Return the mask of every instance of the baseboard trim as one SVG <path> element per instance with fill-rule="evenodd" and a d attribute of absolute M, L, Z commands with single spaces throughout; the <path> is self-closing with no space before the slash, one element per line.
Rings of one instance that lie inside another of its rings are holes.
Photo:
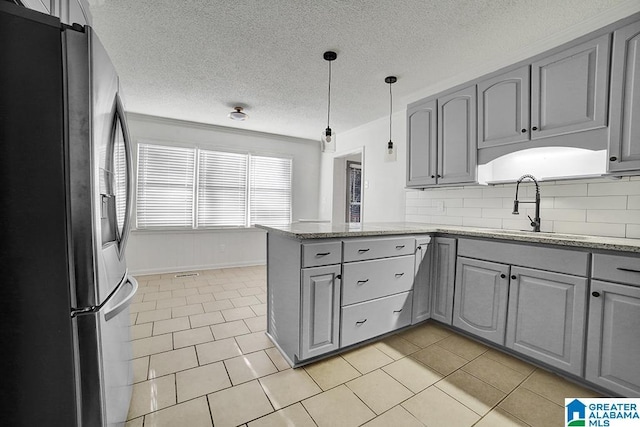
<path fill-rule="evenodd" d="M 178 273 L 203 270 L 219 269 L 223 268 L 244 267 L 262 265 L 266 265 L 266 259 L 262 260 L 254 260 L 230 263 L 212 264 L 196 265 L 180 266 L 162 267 L 142 269 L 130 268 L 128 273 L 134 276 L 141 275 L 172 273 Z"/>

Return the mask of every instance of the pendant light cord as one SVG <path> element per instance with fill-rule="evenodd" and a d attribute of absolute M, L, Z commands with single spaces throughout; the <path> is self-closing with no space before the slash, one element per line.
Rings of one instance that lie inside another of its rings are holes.
<path fill-rule="evenodd" d="M 392 87 L 391 89 L 392 83 L 389 83 L 390 101 L 390 109 L 389 128 L 389 134 L 390 138 L 389 141 L 391 141 L 392 131 Z"/>
<path fill-rule="evenodd" d="M 328 94 L 328 104 L 327 123 L 327 127 L 329 127 L 330 120 L 330 116 L 331 90 L 331 62 L 333 61 L 328 61 L 329 63 L 329 75 Z"/>

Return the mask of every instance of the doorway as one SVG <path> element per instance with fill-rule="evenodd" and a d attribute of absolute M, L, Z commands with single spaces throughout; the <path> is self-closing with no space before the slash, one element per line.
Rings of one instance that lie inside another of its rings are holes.
<path fill-rule="evenodd" d="M 361 185 L 362 169 L 361 162 L 347 161 L 346 164 L 346 199 L 345 222 L 350 223 L 361 223 Z"/>
<path fill-rule="evenodd" d="M 333 169 L 332 220 L 333 223 L 339 223 L 358 224 L 362 222 L 364 216 L 363 203 L 364 196 L 363 192 L 364 174 L 364 148 L 362 147 L 355 151 L 350 152 L 334 158 Z"/>

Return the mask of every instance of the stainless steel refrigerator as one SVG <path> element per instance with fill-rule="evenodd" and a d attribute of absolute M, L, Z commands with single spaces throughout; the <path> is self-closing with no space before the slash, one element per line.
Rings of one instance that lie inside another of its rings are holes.
<path fill-rule="evenodd" d="M 62 25 L 58 19 L 0 0 L 0 174 L 2 186 L 0 193 L 0 304 L 2 365 L 0 424 L 15 426 L 108 426 L 125 424 L 130 401 L 133 377 L 129 306 L 138 284 L 127 272 L 125 253 L 131 213 L 131 151 L 117 74 L 96 34 L 88 27 Z"/>

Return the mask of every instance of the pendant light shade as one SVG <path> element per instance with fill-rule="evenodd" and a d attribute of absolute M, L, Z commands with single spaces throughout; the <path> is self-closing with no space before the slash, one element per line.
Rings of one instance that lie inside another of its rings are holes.
<path fill-rule="evenodd" d="M 389 84 L 390 107 L 389 112 L 389 140 L 387 144 L 385 155 L 385 161 L 389 162 L 396 161 L 397 157 L 397 151 L 392 140 L 392 111 L 393 107 L 392 98 L 392 84 L 398 81 L 396 76 L 389 76 L 385 78 L 385 83 Z"/>
<path fill-rule="evenodd" d="M 330 126 L 330 116 L 331 94 L 331 63 L 337 58 L 337 54 L 332 51 L 326 51 L 322 57 L 328 62 L 329 71 L 328 88 L 328 102 L 327 123 L 327 127 L 323 132 L 321 137 L 322 151 L 325 152 L 335 152 L 336 148 L 336 137 L 333 131 Z"/>
<path fill-rule="evenodd" d="M 247 114 L 243 112 L 243 108 L 239 106 L 235 106 L 237 107 L 234 107 L 234 111 L 230 112 L 228 115 L 229 118 L 236 121 L 243 121 L 247 119 L 248 118 Z"/>

